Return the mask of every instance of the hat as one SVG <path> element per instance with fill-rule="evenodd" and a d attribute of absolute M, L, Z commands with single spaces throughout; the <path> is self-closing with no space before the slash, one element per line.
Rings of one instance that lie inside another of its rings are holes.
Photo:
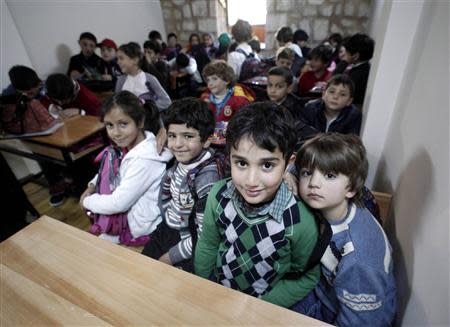
<path fill-rule="evenodd" d="M 117 46 L 114 41 L 113 41 L 110 39 L 104 39 L 101 43 L 97 44 L 97 47 L 101 47 L 103 46 L 115 49 L 116 50 L 117 50 Z"/>
<path fill-rule="evenodd" d="M 218 39 L 220 46 L 225 47 L 226 47 L 230 44 L 231 40 L 231 38 L 228 33 L 221 33 Z"/>

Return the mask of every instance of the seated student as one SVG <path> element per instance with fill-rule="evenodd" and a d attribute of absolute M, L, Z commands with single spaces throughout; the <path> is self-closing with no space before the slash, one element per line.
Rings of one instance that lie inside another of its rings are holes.
<path fill-rule="evenodd" d="M 172 155 L 166 150 L 159 156 L 156 146 L 156 138 L 153 133 L 145 130 L 146 116 L 150 113 L 140 99 L 128 91 L 122 91 L 108 98 L 102 108 L 101 119 L 105 124 L 107 133 L 114 145 L 107 148 L 109 157 L 106 163 L 119 166 L 115 172 L 113 168 L 105 175 L 100 167 L 100 174 L 90 181 L 87 188 L 80 198 L 80 205 L 93 214 L 100 215 L 122 215 L 116 219 L 127 219 L 117 228 L 104 228 L 99 224 L 90 230 L 91 232 L 115 243 L 137 246 L 143 245 L 149 241 L 148 235 L 153 232 L 161 221 L 161 214 L 157 205 L 161 181 L 166 169 L 167 162 L 171 159 Z M 156 118 L 158 110 L 151 110 L 152 116 L 158 127 L 160 121 Z M 100 189 L 105 182 L 109 190 Z M 116 220 L 113 224 L 120 224 Z"/>
<path fill-rule="evenodd" d="M 241 71 L 242 65 L 247 58 L 252 55 L 252 48 L 248 43 L 252 37 L 252 29 L 250 24 L 246 21 L 239 19 L 232 28 L 231 32 L 233 37 L 237 44 L 235 49 L 230 49 L 228 55 L 227 60 L 228 64 L 233 70 L 236 77 L 240 80 Z"/>
<path fill-rule="evenodd" d="M 217 51 L 215 54 L 215 58 L 218 59 L 227 60 L 228 53 L 228 49 L 231 42 L 231 38 L 229 34 L 227 33 L 221 33 L 218 38 L 219 46 Z"/>
<path fill-rule="evenodd" d="M 396 310 L 396 287 L 393 271 L 392 250 L 383 229 L 369 211 L 359 203 L 367 174 L 368 164 L 364 147 L 358 136 L 333 133 L 319 135 L 304 144 L 297 156 L 296 165 L 300 175 L 298 188 L 301 198 L 312 208 L 317 211 L 330 223 L 333 236 L 321 260 L 322 277 L 319 284 L 294 310 L 337 326 L 391 326 Z"/>
<path fill-rule="evenodd" d="M 204 48 L 210 60 L 215 58 L 215 54 L 217 50 L 217 48 L 214 44 L 213 38 L 211 34 L 209 33 L 203 33 L 202 36 L 202 45 Z"/>
<path fill-rule="evenodd" d="M 308 102 L 302 111 L 301 115 L 307 124 L 315 128 L 320 132 L 336 132 L 344 134 L 354 134 L 359 135 L 361 126 L 362 116 L 362 112 L 352 104 L 354 93 L 354 82 L 346 75 L 341 74 L 334 76 L 329 80 L 321 99 Z"/>
<path fill-rule="evenodd" d="M 279 47 L 285 47 L 289 48 L 294 51 L 295 57 L 294 55 L 294 60 L 293 64 L 291 68 L 293 72 L 294 76 L 298 76 L 301 69 L 305 61 L 305 58 L 300 48 L 297 44 L 293 43 L 293 32 L 290 27 L 284 26 L 279 29 L 276 33 L 276 39 L 278 43 Z"/>
<path fill-rule="evenodd" d="M 355 84 L 354 104 L 361 108 L 364 100 L 370 69 L 370 60 L 373 56 L 374 48 L 375 44 L 374 40 L 365 34 L 357 33 L 349 38 L 344 44 L 346 52 L 344 58 L 335 69 L 334 74 L 347 73 Z M 346 69 L 349 64 L 353 65 L 350 70 L 346 71 Z"/>
<path fill-rule="evenodd" d="M 207 196 L 213 184 L 223 176 L 222 166 L 218 163 L 219 157 L 215 157 L 214 151 L 209 147 L 210 143 L 208 139 L 213 133 L 215 123 L 214 116 L 205 103 L 198 99 L 186 98 L 174 102 L 169 108 L 163 121 L 168 132 L 168 147 L 176 159 L 174 166 L 167 171 L 162 183 L 162 190 L 159 198 L 163 220 L 150 236 L 151 241 L 144 247 L 143 254 L 171 265 L 177 266 L 189 272 L 193 272 L 192 253 L 198 236 L 202 230 L 204 212 Z"/>
<path fill-rule="evenodd" d="M 181 50 L 181 46 L 177 41 L 177 35 L 174 33 L 169 33 L 167 36 L 167 46 L 164 50 L 163 48 L 161 55 L 162 59 L 169 61 L 177 56 L 177 55 Z"/>
<path fill-rule="evenodd" d="M 192 51 L 193 47 L 200 45 L 200 37 L 198 33 L 191 33 L 189 37 L 189 41 L 188 45 L 184 48 L 182 50 L 183 53 L 188 53 L 186 54 L 192 55 Z"/>
<path fill-rule="evenodd" d="M 140 98 L 145 101 L 150 100 L 155 102 L 160 111 L 167 109 L 171 102 L 170 98 L 155 76 L 146 73 L 141 69 L 143 60 L 143 54 L 139 45 L 133 41 L 120 46 L 117 53 L 118 61 L 120 67 L 123 73 L 119 78 L 116 85 L 115 92 L 120 92 L 121 90 L 125 90 L 129 91 Z"/>
<path fill-rule="evenodd" d="M 152 75 L 156 77 L 161 85 L 167 92 L 169 89 L 169 77 L 170 72 L 169 67 L 167 61 L 163 60 L 160 55 L 162 49 L 160 44 L 154 41 L 148 40 L 143 44 L 144 52 L 144 62 L 142 66 L 143 71 Z"/>
<path fill-rule="evenodd" d="M 168 62 L 171 72 L 171 89 L 177 93 L 177 97 L 182 98 L 188 96 L 196 96 L 197 89 L 203 85 L 204 85 L 203 80 L 197 68 L 197 64 L 196 60 L 185 53 L 180 52 L 177 57 Z M 185 79 L 185 83 L 177 84 L 181 79 Z"/>
<path fill-rule="evenodd" d="M 311 49 L 308 45 L 308 41 L 309 37 L 307 33 L 303 30 L 299 29 L 294 32 L 293 37 L 293 43 L 298 45 L 301 49 L 303 57 L 307 58 Z"/>
<path fill-rule="evenodd" d="M 331 77 L 331 73 L 327 69 L 330 63 L 331 59 L 332 51 L 330 47 L 321 45 L 313 49 L 312 49 L 309 55 L 309 66 L 310 70 L 303 73 L 300 77 L 298 85 L 298 89 L 300 96 L 304 96 L 308 94 L 314 87 L 318 88 L 317 92 L 321 92 L 323 89 L 326 81 Z"/>
<path fill-rule="evenodd" d="M 159 31 L 155 30 L 151 30 L 148 35 L 148 39 L 152 41 L 154 41 L 158 43 L 162 46 L 163 46 L 163 42 L 161 33 Z"/>
<path fill-rule="evenodd" d="M 292 154 L 296 141 L 296 135 L 291 116 L 285 110 L 271 102 L 258 102 L 241 109 L 233 118 L 228 126 L 226 142 L 231 164 L 231 180 L 223 180 L 216 183 L 209 194 L 204 215 L 203 230 L 197 243 L 194 259 L 194 269 L 196 274 L 205 278 L 213 278 L 223 285 L 287 308 L 301 300 L 317 285 L 320 275 L 318 265 L 305 271 L 305 268 L 318 237 L 318 232 L 315 220 L 312 214 L 302 202 L 297 200 L 283 181 L 283 176 L 287 168 L 288 162 L 293 160 Z M 295 279 L 284 278 L 288 272 L 299 272 L 303 274 Z"/>
<path fill-rule="evenodd" d="M 275 66 L 280 67 L 282 66 L 287 68 L 288 69 L 293 73 L 293 72 L 292 69 L 293 64 L 295 60 L 295 54 L 293 50 L 289 48 L 285 47 L 282 47 L 277 50 L 276 57 Z M 294 73 L 293 76 L 293 82 L 296 86 L 298 84 L 298 80 L 295 76 Z"/>
<path fill-rule="evenodd" d="M 73 79 L 100 79 L 100 74 L 98 70 L 101 60 L 99 56 L 95 54 L 95 50 L 97 46 L 97 39 L 91 32 L 85 32 L 81 34 L 78 42 L 81 49 L 81 52 L 77 55 L 71 57 L 70 60 L 67 74 Z"/>
<path fill-rule="evenodd" d="M 96 95 L 83 85 L 72 79 L 68 76 L 63 74 L 53 74 L 47 77 L 46 84 L 47 94 L 40 100 L 43 104 L 55 118 L 60 117 L 64 118 L 75 115 L 81 114 L 84 112 L 88 115 L 99 116 L 101 104 Z"/>
<path fill-rule="evenodd" d="M 25 66 L 15 65 L 8 72 L 11 83 L 2 93 L 1 114 L 0 112 L 2 130 L 8 133 L 17 134 L 31 133 L 43 131 L 49 129 L 57 123 L 56 119 L 50 115 L 48 111 L 39 100 L 45 95 L 45 90 L 42 82 L 33 69 Z"/>
<path fill-rule="evenodd" d="M 122 72 L 117 62 L 116 51 L 117 53 L 117 45 L 113 40 L 109 39 L 105 39 L 98 45 L 101 50 L 101 61 L 99 67 L 99 71 L 101 75 L 101 79 L 105 81 L 113 81 L 112 88 L 113 90 L 118 77 L 122 75 Z"/>
<path fill-rule="evenodd" d="M 207 83 L 208 90 L 203 93 L 200 98 L 209 104 L 209 108 L 215 115 L 216 128 L 214 132 L 213 143 L 218 145 L 225 144 L 225 133 L 228 122 L 240 108 L 254 101 L 254 97 L 245 89 L 240 85 L 235 85 L 235 76 L 232 68 L 224 60 L 214 60 L 205 67 L 203 71 L 203 75 Z"/>
<path fill-rule="evenodd" d="M 278 67 L 273 67 L 268 71 L 267 82 L 267 95 L 270 101 L 272 101 L 288 109 L 295 121 L 301 120 L 301 114 L 304 104 L 298 97 L 291 93 L 293 89 L 294 85 L 293 83 L 294 79 L 291 70 L 282 65 Z"/>

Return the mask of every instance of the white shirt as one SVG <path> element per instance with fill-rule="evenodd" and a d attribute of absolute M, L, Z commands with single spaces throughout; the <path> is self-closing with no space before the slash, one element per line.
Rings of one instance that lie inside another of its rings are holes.
<path fill-rule="evenodd" d="M 241 70 L 242 65 L 246 58 L 247 57 L 243 54 L 239 52 L 235 51 L 228 53 L 228 65 L 232 67 L 237 79 L 239 78 Z M 240 49 L 247 54 L 247 56 L 253 52 L 251 46 L 247 44 L 249 43 L 244 42 L 244 43 L 239 44 L 235 50 Z"/>
<path fill-rule="evenodd" d="M 122 90 L 126 90 L 129 91 L 137 96 L 139 96 L 143 94 L 148 92 L 148 89 L 146 85 L 146 77 L 145 72 L 141 71 L 136 75 L 134 76 L 128 75 L 124 84 Z"/>

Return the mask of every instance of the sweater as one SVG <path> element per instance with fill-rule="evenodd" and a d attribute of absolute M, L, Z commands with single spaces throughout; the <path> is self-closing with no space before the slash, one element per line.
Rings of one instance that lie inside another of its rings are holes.
<path fill-rule="evenodd" d="M 300 300 L 315 287 L 319 279 L 319 271 L 318 267 L 311 269 L 298 279 L 293 280 L 283 279 L 285 273 L 298 271 L 302 272 L 317 241 L 318 232 L 314 217 L 302 202 L 298 202 L 285 185 L 281 184 L 287 197 L 282 205 L 280 216 L 269 214 L 252 218 L 246 217 L 236 201 L 224 196 L 223 192 L 231 185 L 231 181 L 222 180 L 216 183 L 209 194 L 205 211 L 203 229 L 197 244 L 194 259 L 195 274 L 208 279 L 212 273 L 221 284 L 284 307 L 289 307 Z M 272 203 L 277 200 L 279 190 Z"/>
<path fill-rule="evenodd" d="M 352 205 L 349 209 L 349 214 L 341 222 L 335 223 L 330 222 L 333 233 L 330 243 L 321 260 L 323 277 L 315 291 L 321 303 L 335 314 L 335 319 L 334 323 L 338 326 L 391 326 L 396 310 L 396 290 L 390 244 L 382 228 L 376 220 L 367 209 Z"/>
<path fill-rule="evenodd" d="M 126 154 L 121 163 L 119 170 L 119 184 L 112 194 L 93 194 L 85 198 L 82 205 L 87 209 L 95 213 L 108 215 L 118 213 L 128 212 L 127 218 L 131 233 L 135 239 L 140 236 L 151 234 L 162 220 L 158 204 L 158 198 L 162 178 L 166 170 L 166 164 L 173 157 L 168 150 L 164 150 L 161 156 L 157 154 L 155 136 L 149 132 L 145 132 L 146 138 L 134 147 Z M 89 183 L 96 184 L 97 176 Z"/>

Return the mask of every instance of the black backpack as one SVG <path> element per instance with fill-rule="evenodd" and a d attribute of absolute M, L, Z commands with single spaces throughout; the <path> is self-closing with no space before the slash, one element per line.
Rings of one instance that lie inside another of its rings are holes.
<path fill-rule="evenodd" d="M 242 64 L 240 73 L 238 81 L 245 81 L 253 77 L 265 75 L 268 69 L 267 65 L 261 61 L 257 59 L 253 53 L 247 54 L 241 49 L 237 49 L 236 52 L 243 54 L 246 58 Z"/>

